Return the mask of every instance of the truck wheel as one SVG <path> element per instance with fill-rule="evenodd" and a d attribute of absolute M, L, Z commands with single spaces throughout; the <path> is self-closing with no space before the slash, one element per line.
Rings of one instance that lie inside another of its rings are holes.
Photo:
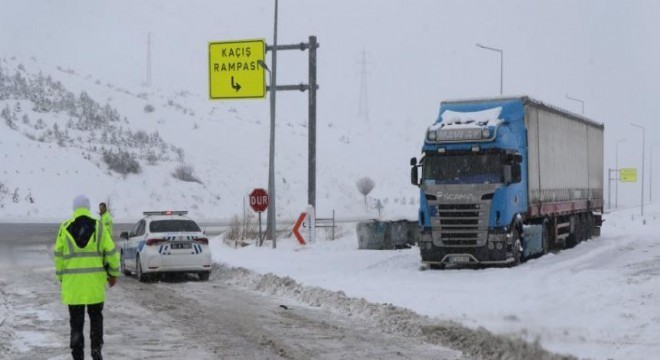
<path fill-rule="evenodd" d="M 565 238 L 565 248 L 567 249 L 575 247 L 577 244 L 577 235 L 579 232 L 579 225 L 577 220 L 577 216 L 573 215 L 571 215 L 569 219 L 570 222 L 572 226 L 569 228 L 569 232 L 568 237 Z M 571 230 L 572 227 L 572 232 Z"/>
<path fill-rule="evenodd" d="M 579 214 L 578 217 L 578 224 L 579 228 L 578 235 L 579 233 L 578 243 L 580 243 L 585 240 L 586 240 L 587 236 L 586 235 L 586 222 L 585 215 L 583 214 Z"/>
<path fill-rule="evenodd" d="M 591 239 L 593 235 L 592 233 L 593 229 L 593 217 L 591 213 L 589 213 L 586 215 L 587 221 L 586 220 L 587 226 L 587 230 L 586 235 L 587 239 Z"/>
<path fill-rule="evenodd" d="M 522 257 L 523 253 L 519 235 L 518 231 L 514 228 L 511 232 L 511 252 L 514 260 L 512 264 L 510 265 L 515 266 L 519 265 L 522 261 Z"/>
<path fill-rule="evenodd" d="M 200 281 L 208 281 L 210 276 L 210 272 L 200 272 L 202 273 L 198 273 L 198 278 L 199 276 Z"/>

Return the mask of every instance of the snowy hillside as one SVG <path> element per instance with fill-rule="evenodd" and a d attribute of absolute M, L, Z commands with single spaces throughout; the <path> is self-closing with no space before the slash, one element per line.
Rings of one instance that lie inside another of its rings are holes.
<path fill-rule="evenodd" d="M 75 70 L 43 63 L 34 58 L 22 59 L 12 57 L 0 59 L 0 159 L 0 220 L 5 221 L 58 221 L 69 215 L 71 198 L 80 193 L 88 194 L 93 202 L 107 201 L 116 219 L 132 221 L 147 209 L 187 209 L 199 220 L 226 220 L 243 212 L 244 197 L 255 187 L 268 187 L 268 102 L 214 102 L 184 90 L 171 92 L 152 88 L 126 89 L 120 84 L 103 81 L 95 76 L 78 74 Z M 329 119 L 322 119 L 318 125 L 317 200 L 320 217 L 335 210 L 339 218 L 378 216 L 374 206 L 377 198 L 384 205 L 383 216 L 415 218 L 418 193 L 408 183 L 408 158 L 416 154 L 423 129 L 407 129 L 405 124 L 388 121 L 386 129 L 375 129 L 356 121 L 349 128 L 342 128 Z M 307 200 L 307 139 L 306 112 L 298 118 L 277 118 L 276 170 L 278 217 L 289 220 L 303 209 Z M 373 178 L 377 185 L 368 198 L 368 210 L 354 183 L 364 175 Z"/>

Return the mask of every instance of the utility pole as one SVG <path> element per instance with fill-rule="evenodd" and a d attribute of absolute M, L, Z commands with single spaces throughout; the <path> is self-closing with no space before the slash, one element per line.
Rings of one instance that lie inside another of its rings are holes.
<path fill-rule="evenodd" d="M 151 39 L 151 33 L 148 33 L 147 50 L 147 61 L 146 76 L 146 80 L 145 85 L 149 87 L 150 86 L 151 86 Z"/>
<path fill-rule="evenodd" d="M 358 117 L 363 118 L 368 121 L 369 119 L 369 105 L 368 100 L 367 77 L 367 68 L 366 53 L 364 48 L 362 52 L 361 69 L 361 80 L 359 97 L 358 112 Z"/>

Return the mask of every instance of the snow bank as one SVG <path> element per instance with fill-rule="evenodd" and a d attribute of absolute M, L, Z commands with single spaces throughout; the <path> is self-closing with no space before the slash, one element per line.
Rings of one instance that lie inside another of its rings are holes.
<path fill-rule="evenodd" d="M 538 343 L 529 343 L 520 339 L 494 335 L 483 328 L 473 330 L 451 321 L 436 321 L 407 309 L 388 304 L 378 304 L 369 302 L 363 298 L 348 297 L 343 291 L 331 291 L 316 287 L 302 285 L 289 277 L 281 277 L 271 273 L 262 275 L 246 269 L 220 265 L 215 268 L 227 282 L 249 289 L 262 292 L 274 296 L 292 298 L 304 304 L 317 307 L 324 307 L 348 316 L 356 317 L 387 332 L 401 334 L 407 336 L 421 338 L 430 343 L 453 348 L 475 357 L 487 359 L 536 359 L 540 360 L 561 359 L 572 359 L 573 357 L 555 355 L 543 350 Z"/>
<path fill-rule="evenodd" d="M 243 267 L 260 274 L 274 274 L 304 286 L 318 287 L 375 304 L 390 304 L 433 319 L 455 322 L 474 330 L 482 327 L 496 334 L 522 338 L 530 342 L 538 341 L 545 349 L 591 359 L 650 359 L 660 352 L 660 345 L 654 337 L 660 330 L 660 313 L 653 299 L 660 298 L 660 251 L 660 206 L 646 208 L 646 226 L 637 214 L 639 210 L 628 210 L 607 215 L 602 237 L 579 244 L 574 248 L 531 260 L 514 268 L 459 269 L 442 271 L 421 271 L 418 248 L 390 251 L 358 250 L 354 227 L 345 227 L 341 232 L 349 234 L 335 241 L 321 241 L 304 247 L 297 245 L 293 239 L 280 239 L 277 249 L 249 247 L 234 249 L 221 245 L 221 239 L 212 239 L 215 260 L 229 267 Z"/>

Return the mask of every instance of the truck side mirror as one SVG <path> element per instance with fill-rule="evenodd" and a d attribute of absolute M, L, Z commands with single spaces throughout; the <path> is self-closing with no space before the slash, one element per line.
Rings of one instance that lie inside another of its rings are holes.
<path fill-rule="evenodd" d="M 411 184 L 417 186 L 419 186 L 418 172 L 417 167 L 417 160 L 414 156 L 410 161 L 411 169 Z"/>
<path fill-rule="evenodd" d="M 506 186 L 513 183 L 519 183 L 521 180 L 521 168 L 520 164 L 516 164 L 510 165 L 508 164 L 503 166 L 503 181 Z"/>
<path fill-rule="evenodd" d="M 522 155 L 518 154 L 515 154 L 514 157 L 514 164 L 521 164 L 523 160 L 523 159 Z"/>
<path fill-rule="evenodd" d="M 128 240 L 129 238 L 129 236 L 128 232 L 121 232 L 120 237 L 120 238 Z"/>
<path fill-rule="evenodd" d="M 521 182 L 521 167 L 520 163 L 515 163 L 517 164 L 512 165 L 511 172 L 512 179 L 512 183 L 517 183 Z"/>
<path fill-rule="evenodd" d="M 512 165 L 511 165 L 508 164 L 503 166 L 503 183 L 506 185 L 510 184 L 512 181 Z"/>

